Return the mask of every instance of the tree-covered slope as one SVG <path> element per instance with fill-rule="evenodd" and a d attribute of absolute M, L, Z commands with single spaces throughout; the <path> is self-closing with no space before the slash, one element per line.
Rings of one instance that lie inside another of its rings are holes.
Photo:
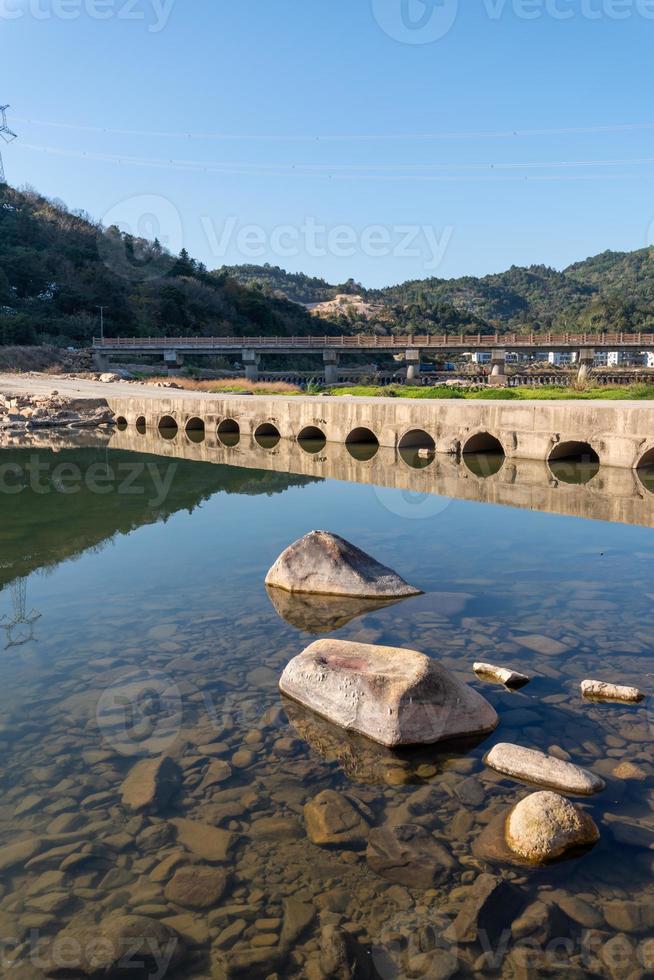
<path fill-rule="evenodd" d="M 359 321 L 351 314 L 338 321 L 339 328 L 423 333 L 466 330 L 476 332 L 525 332 L 546 330 L 629 331 L 654 331 L 654 250 L 649 248 L 629 253 L 606 252 L 559 271 L 543 266 L 513 267 L 504 272 L 480 278 L 464 277 L 449 280 L 436 278 L 410 281 L 382 289 L 370 290 L 351 282 L 346 286 L 330 286 L 322 280 L 307 280 L 320 285 L 321 299 L 306 289 L 305 278 L 271 266 L 234 267 L 225 271 L 241 281 L 255 282 L 265 291 L 275 291 L 302 302 L 321 302 L 343 292 L 357 293 L 369 304 L 383 307 L 374 323 L 364 316 Z"/>
<path fill-rule="evenodd" d="M 122 234 L 116 227 L 105 228 L 82 212 L 70 212 L 62 202 L 50 201 L 32 191 L 21 192 L 0 184 L 0 343 L 54 342 L 64 345 L 86 345 L 98 330 L 98 306 L 104 305 L 106 333 L 113 335 L 242 335 L 307 334 L 316 325 L 305 309 L 295 303 L 247 288 L 224 272 L 211 272 L 183 252 L 177 257 L 171 256 L 158 244 Z"/>

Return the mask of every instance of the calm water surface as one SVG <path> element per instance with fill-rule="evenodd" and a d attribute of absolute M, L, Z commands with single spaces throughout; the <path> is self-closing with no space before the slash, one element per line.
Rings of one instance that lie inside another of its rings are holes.
<path fill-rule="evenodd" d="M 651 688 L 654 530 L 434 497 L 413 507 L 403 491 L 93 448 L 55 452 L 5 450 L 0 563 L 1 668 L 0 933 L 5 941 L 3 975 L 25 978 L 48 975 L 35 951 L 68 928 L 95 924 L 120 911 L 170 924 L 185 942 L 184 961 L 163 970 L 166 977 L 248 977 L 650 976 L 654 967 L 654 783 L 652 761 L 654 729 L 648 706 L 593 705 L 579 698 L 579 681 L 590 676 Z M 280 700 L 276 684 L 284 667 L 329 621 L 339 638 L 422 649 L 483 693 L 502 717 L 498 731 L 481 743 L 396 755 L 337 731 Z M 513 865 L 497 856 L 498 822 L 528 789 L 485 768 L 484 753 L 500 740 L 568 755 L 607 779 L 607 790 L 584 803 L 602 832 L 595 849 L 544 869 Z M 314 527 L 337 532 L 392 566 L 426 594 L 346 620 L 358 610 L 295 606 L 276 611 L 263 586 L 266 571 L 283 548 Z M 382 878 L 367 864 L 365 839 L 320 848 L 308 841 L 302 812 L 306 803 L 326 788 L 342 794 L 368 825 L 419 823 L 447 848 L 452 863 L 426 887 L 413 867 Z M 189 908 L 171 896 L 168 884 L 178 866 L 207 863 L 177 838 L 179 817 L 234 832 L 224 894 L 206 909 Z M 133 815 L 121 803 L 121 784 L 139 758 L 169 753 L 184 772 L 182 790 L 154 816 Z M 533 676 L 533 682 L 516 694 L 476 679 L 471 664 L 479 659 L 507 665 Z M 495 878 L 497 900 L 478 907 L 469 935 L 456 939 L 447 927 L 488 879 Z M 349 973 L 334 951 L 342 941 L 355 968 Z M 26 853 L 6 848 L 31 840 Z"/>

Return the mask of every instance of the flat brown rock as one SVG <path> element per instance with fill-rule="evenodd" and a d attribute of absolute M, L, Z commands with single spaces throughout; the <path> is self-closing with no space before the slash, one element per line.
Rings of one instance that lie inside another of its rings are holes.
<path fill-rule="evenodd" d="M 313 843 L 321 846 L 338 845 L 362 845 L 368 836 L 369 826 L 366 820 L 347 798 L 335 791 L 325 790 L 307 803 L 304 808 L 304 817 L 308 835 Z"/>
<path fill-rule="evenodd" d="M 489 703 L 473 689 L 462 683 L 437 662 L 416 651 L 327 639 L 315 642 L 287 665 L 280 681 L 280 690 L 289 697 L 348 731 L 358 732 L 377 742 L 387 746 L 426 744 L 492 731 L 498 723 L 497 714 Z"/>
<path fill-rule="evenodd" d="M 196 856 L 213 863 L 223 863 L 229 860 L 229 854 L 236 840 L 235 835 L 228 831 L 213 827 L 209 825 L 183 818 L 179 818 L 171 821 L 177 832 L 177 840 Z"/>
<path fill-rule="evenodd" d="M 313 531 L 291 545 L 281 554 L 266 576 L 266 585 L 294 593 L 305 593 L 366 598 L 382 598 L 395 599 L 420 594 L 420 590 L 409 585 L 397 574 L 339 536 L 325 531 Z"/>
<path fill-rule="evenodd" d="M 164 808 L 172 797 L 178 790 L 182 781 L 182 774 L 176 762 L 167 756 L 155 759 L 144 759 L 136 763 L 129 772 L 121 787 L 122 804 L 132 812 L 143 813 L 155 813 Z"/>
<path fill-rule="evenodd" d="M 449 878 L 457 867 L 457 862 L 443 844 L 435 840 L 431 833 L 420 825 L 405 824 L 396 826 L 385 826 L 371 830 L 367 853 L 368 866 L 377 874 L 393 882 L 413 888 L 431 888 Z"/>
<path fill-rule="evenodd" d="M 181 867 L 177 870 L 165 889 L 165 896 L 172 903 L 191 909 L 207 909 L 216 905 L 225 891 L 228 876 L 226 871 L 221 868 L 195 866 Z"/>

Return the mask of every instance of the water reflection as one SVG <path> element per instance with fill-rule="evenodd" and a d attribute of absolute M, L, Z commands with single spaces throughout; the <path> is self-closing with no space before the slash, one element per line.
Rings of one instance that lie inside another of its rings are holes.
<path fill-rule="evenodd" d="M 339 629 L 354 619 L 372 612 L 406 601 L 406 599 L 384 600 L 292 593 L 274 587 L 266 586 L 268 596 L 278 615 L 289 624 L 300 630 L 313 634 L 325 634 Z"/>
<path fill-rule="evenodd" d="M 504 453 L 490 452 L 485 453 L 465 453 L 463 456 L 464 463 L 467 468 L 473 475 L 483 479 L 487 479 L 498 474 L 504 465 L 505 461 Z"/>

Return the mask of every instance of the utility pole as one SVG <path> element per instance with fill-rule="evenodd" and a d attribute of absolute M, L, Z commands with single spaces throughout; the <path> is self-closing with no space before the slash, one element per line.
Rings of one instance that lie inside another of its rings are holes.
<path fill-rule="evenodd" d="M 17 134 L 12 131 L 8 126 L 6 116 L 6 111 L 9 107 L 9 105 L 2 105 L 0 108 L 0 137 L 6 144 L 10 143 L 17 138 Z M 0 153 L 0 184 L 6 183 L 5 174 L 2 157 Z"/>
<path fill-rule="evenodd" d="M 104 339 L 104 312 L 107 307 L 105 306 L 98 306 L 100 313 L 100 338 L 102 342 Z"/>

